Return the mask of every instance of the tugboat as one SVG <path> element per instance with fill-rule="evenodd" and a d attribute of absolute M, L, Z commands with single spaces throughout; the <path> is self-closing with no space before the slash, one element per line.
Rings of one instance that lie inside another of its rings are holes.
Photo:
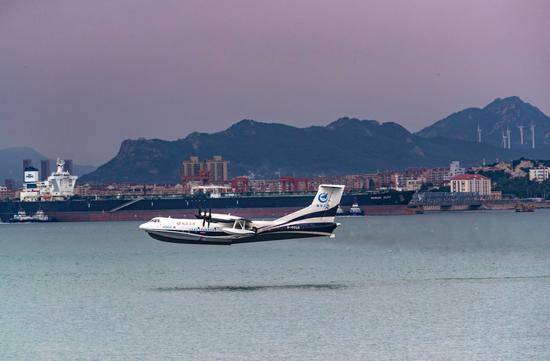
<path fill-rule="evenodd" d="M 27 215 L 25 211 L 21 209 L 20 209 L 17 214 L 13 215 L 8 221 L 10 223 L 19 223 L 32 222 L 32 216 Z"/>
<path fill-rule="evenodd" d="M 347 215 L 352 216 L 364 216 L 364 211 L 359 207 L 357 203 L 353 203 Z"/>
<path fill-rule="evenodd" d="M 535 205 L 531 203 L 517 203 L 515 206 L 515 211 L 518 212 L 534 212 L 535 210 Z"/>
<path fill-rule="evenodd" d="M 32 223 L 47 222 L 51 222 L 54 220 L 48 216 L 40 209 L 33 215 L 31 216 L 27 215 L 25 211 L 21 209 L 22 210 L 19 210 L 17 214 L 13 215 L 8 221 L 8 223 Z"/>
<path fill-rule="evenodd" d="M 356 202 L 354 202 L 348 211 L 344 211 L 340 206 L 338 206 L 336 214 L 336 216 L 365 216 L 364 212 L 359 206 Z"/>
<path fill-rule="evenodd" d="M 33 222 L 49 222 L 53 220 L 48 216 L 40 209 L 31 217 L 33 218 Z"/>

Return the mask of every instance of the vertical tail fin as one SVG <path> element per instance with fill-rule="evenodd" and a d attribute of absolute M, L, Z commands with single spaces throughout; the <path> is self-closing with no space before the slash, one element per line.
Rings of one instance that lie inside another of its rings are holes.
<path fill-rule="evenodd" d="M 321 184 L 319 187 L 316 195 L 311 204 L 307 207 L 287 215 L 274 221 L 271 227 L 291 222 L 315 218 L 319 221 L 326 222 L 333 222 L 344 191 L 345 185 L 329 185 Z"/>
<path fill-rule="evenodd" d="M 332 209 L 336 209 L 340 203 L 343 193 L 345 186 L 341 185 L 326 185 L 322 184 L 319 187 L 316 195 L 310 206 L 311 208 L 319 210 L 325 209 L 326 210 Z"/>

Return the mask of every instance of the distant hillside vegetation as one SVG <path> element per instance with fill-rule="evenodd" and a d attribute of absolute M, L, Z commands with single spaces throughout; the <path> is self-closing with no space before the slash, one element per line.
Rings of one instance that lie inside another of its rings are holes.
<path fill-rule="evenodd" d="M 125 140 L 114 158 L 93 172 L 82 177 L 79 182 L 106 183 L 115 182 L 178 183 L 181 160 L 196 154 L 202 159 L 219 154 L 230 160 L 230 175 L 253 175 L 260 178 L 273 177 L 277 175 L 310 176 L 368 172 L 389 168 L 402 168 L 412 166 L 435 166 L 447 164 L 450 159 L 459 159 L 466 163 L 480 162 L 482 155 L 492 160 L 502 156 L 502 150 L 488 145 L 472 144 L 457 140 L 427 139 L 414 135 L 395 123 L 380 124 L 374 121 L 344 118 L 323 127 L 298 128 L 280 124 L 271 124 L 244 120 L 221 132 L 211 134 L 194 133 L 183 139 L 172 141 L 149 139 Z"/>

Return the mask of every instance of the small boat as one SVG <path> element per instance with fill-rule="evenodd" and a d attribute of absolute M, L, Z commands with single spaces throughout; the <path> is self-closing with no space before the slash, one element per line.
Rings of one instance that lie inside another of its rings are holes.
<path fill-rule="evenodd" d="M 534 212 L 535 210 L 535 205 L 532 203 L 517 203 L 515 206 L 515 211 L 518 212 Z"/>
<path fill-rule="evenodd" d="M 13 215 L 8 221 L 10 223 L 18 223 L 31 222 L 32 220 L 32 216 L 27 215 L 25 211 L 21 209 L 20 209 L 17 214 Z"/>
<path fill-rule="evenodd" d="M 40 209 L 33 215 L 31 216 L 26 214 L 25 210 L 20 209 L 17 214 L 13 215 L 8 221 L 8 223 L 23 223 L 46 222 L 50 222 L 54 220 L 48 216 Z"/>
<path fill-rule="evenodd" d="M 31 217 L 33 218 L 33 222 L 49 222 L 50 220 L 50 218 L 40 209 Z"/>
<path fill-rule="evenodd" d="M 357 203 L 353 203 L 348 212 L 348 215 L 353 216 L 362 216 L 364 215 L 364 211 L 359 207 Z"/>
<path fill-rule="evenodd" d="M 353 203 L 351 207 L 346 211 L 344 210 L 339 206 L 336 213 L 337 216 L 363 216 L 365 215 L 363 210 L 359 207 L 357 203 Z"/>

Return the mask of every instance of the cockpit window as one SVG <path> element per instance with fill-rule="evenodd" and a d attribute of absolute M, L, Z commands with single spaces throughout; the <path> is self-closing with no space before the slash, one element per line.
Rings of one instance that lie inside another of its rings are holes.
<path fill-rule="evenodd" d="M 155 218 L 154 218 L 150 220 L 150 222 L 157 223 L 161 222 L 160 221 L 159 219 Z"/>
<path fill-rule="evenodd" d="M 246 230 L 250 230 L 252 227 L 252 223 L 246 220 L 236 219 L 238 220 L 235 220 L 233 228 L 238 229 Z"/>

